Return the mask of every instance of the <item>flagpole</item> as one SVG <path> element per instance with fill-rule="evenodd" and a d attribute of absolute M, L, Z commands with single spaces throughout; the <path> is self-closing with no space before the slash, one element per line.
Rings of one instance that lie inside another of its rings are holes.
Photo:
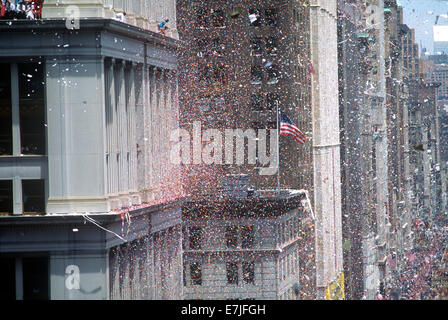
<path fill-rule="evenodd" d="M 276 107 L 277 119 L 277 163 L 278 167 L 277 174 L 277 188 L 278 196 L 280 193 L 280 168 L 279 143 L 280 130 L 279 113 L 279 105 L 278 100 L 276 100 L 276 104 L 277 108 Z"/>

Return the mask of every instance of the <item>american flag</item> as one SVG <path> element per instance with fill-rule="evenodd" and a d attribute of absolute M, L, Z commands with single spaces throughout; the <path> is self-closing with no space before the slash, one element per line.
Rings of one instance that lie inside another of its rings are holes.
<path fill-rule="evenodd" d="M 306 140 L 305 136 L 294 123 L 290 120 L 288 116 L 282 112 L 281 111 L 280 124 L 280 135 L 288 135 L 294 137 L 296 141 L 300 143 L 300 144 L 304 144 Z"/>

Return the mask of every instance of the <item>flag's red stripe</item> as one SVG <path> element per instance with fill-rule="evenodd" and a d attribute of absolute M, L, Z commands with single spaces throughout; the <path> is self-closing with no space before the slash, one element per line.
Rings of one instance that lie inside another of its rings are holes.
<path fill-rule="evenodd" d="M 294 125 L 294 126 L 289 125 L 284 123 L 282 123 L 281 126 L 281 128 L 284 127 L 291 129 L 292 129 L 302 136 L 304 137 L 302 138 L 306 138 L 304 134 L 299 130 L 297 126 Z"/>
<path fill-rule="evenodd" d="M 280 133 L 284 132 L 288 132 L 293 134 L 298 137 L 302 140 L 306 141 L 306 137 L 302 134 L 303 135 L 299 135 L 296 131 L 289 130 L 291 129 L 281 128 L 280 131 Z"/>
<path fill-rule="evenodd" d="M 292 133 L 286 132 L 286 130 L 283 134 L 282 132 L 279 134 L 284 135 L 286 135 L 294 137 L 296 141 L 302 144 L 304 144 L 304 142 L 301 138 L 296 135 Z"/>

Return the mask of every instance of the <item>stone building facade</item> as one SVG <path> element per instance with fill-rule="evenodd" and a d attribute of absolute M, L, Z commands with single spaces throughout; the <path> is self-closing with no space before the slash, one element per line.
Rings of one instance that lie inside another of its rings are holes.
<path fill-rule="evenodd" d="M 226 129 L 240 129 L 244 132 L 249 129 L 274 129 L 277 125 L 276 111 L 278 107 L 287 114 L 306 136 L 311 141 L 312 135 L 311 93 L 310 88 L 312 65 L 310 59 L 309 8 L 308 1 L 273 0 L 263 1 L 241 1 L 237 3 L 226 1 L 188 1 L 180 0 L 178 4 L 178 31 L 187 48 L 179 56 L 179 64 L 182 71 L 179 78 L 180 88 L 180 105 L 183 122 L 181 127 L 193 132 L 194 121 L 200 121 L 204 130 L 212 128 L 222 131 Z M 203 192 L 214 194 L 213 187 L 219 179 L 227 174 L 246 174 L 250 176 L 251 182 L 256 189 L 277 188 L 277 175 L 261 175 L 257 168 L 268 166 L 263 164 L 259 154 L 255 162 L 250 164 L 246 150 L 244 164 L 227 164 L 223 158 L 222 165 L 206 165 L 202 162 L 185 166 L 188 188 L 187 192 L 192 196 L 199 195 Z M 282 188 L 308 189 L 312 195 L 312 169 L 311 142 L 301 145 L 291 137 L 280 137 L 280 184 Z M 270 135 L 266 135 L 266 141 L 270 141 Z M 255 138 L 262 139 L 261 135 Z"/>
<path fill-rule="evenodd" d="M 231 197 L 211 198 L 200 201 L 187 201 L 183 206 L 184 288 L 184 299 L 254 299 L 279 300 L 312 299 L 315 294 L 313 290 L 314 240 L 307 240 L 303 235 L 312 219 L 300 202 L 305 199 L 304 193 L 297 191 L 282 190 L 280 196 L 276 192 L 256 191 L 254 195 L 238 198 Z M 305 276 L 311 278 L 305 281 Z"/>
<path fill-rule="evenodd" d="M 177 50 L 180 44 L 174 39 L 99 15 L 81 19 L 79 30 L 66 29 L 66 19 L 0 21 L 2 81 L 6 94 L 2 95 L 2 131 L 0 163 L 1 209 L 0 254 L 10 285 L 3 294 L 9 299 L 78 299 L 138 298 L 169 299 L 181 297 L 180 238 L 181 214 L 178 198 L 182 197 L 179 174 L 169 160 L 169 143 L 164 137 L 178 126 L 177 69 Z M 136 276 L 134 261 L 143 258 L 143 253 L 136 258 L 134 252 L 146 252 L 146 268 Z M 135 291 L 136 283 L 147 278 L 147 291 Z M 90 8 L 104 3 L 93 2 L 84 4 Z M 43 14 L 52 15 L 51 3 Z M 120 277 L 115 271 L 118 265 Z"/>

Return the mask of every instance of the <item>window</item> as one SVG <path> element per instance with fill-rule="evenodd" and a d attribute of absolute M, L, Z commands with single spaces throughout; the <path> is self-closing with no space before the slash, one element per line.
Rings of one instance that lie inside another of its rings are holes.
<path fill-rule="evenodd" d="M 225 236 L 226 240 L 226 244 L 227 248 L 236 248 L 238 244 L 238 232 L 237 234 L 238 227 L 236 226 L 227 226 L 226 229 Z"/>
<path fill-rule="evenodd" d="M 196 12 L 197 19 L 197 23 L 200 28 L 203 28 L 207 27 L 208 23 L 208 19 L 206 10 L 202 8 L 198 8 Z"/>
<path fill-rule="evenodd" d="M 201 263 L 197 262 L 195 263 L 191 263 L 190 266 L 190 274 L 191 284 L 194 285 L 202 285 L 202 268 Z"/>
<path fill-rule="evenodd" d="M 252 84 L 261 84 L 262 82 L 262 71 L 261 66 L 252 66 L 251 71 L 251 80 Z"/>
<path fill-rule="evenodd" d="M 254 230 L 253 226 L 242 226 L 241 229 L 242 248 L 252 248 L 254 243 Z"/>
<path fill-rule="evenodd" d="M 213 66 L 213 76 L 215 80 L 221 83 L 226 83 L 227 81 L 227 77 L 226 68 L 224 65 L 220 64 Z"/>
<path fill-rule="evenodd" d="M 185 264 L 183 264 L 183 286 L 185 287 L 187 286 L 186 271 L 187 265 Z"/>
<path fill-rule="evenodd" d="M 206 53 L 207 49 L 207 41 L 205 39 L 201 38 L 197 39 L 196 40 L 196 47 L 199 52 L 202 52 L 202 54 Z"/>
<path fill-rule="evenodd" d="M 262 53 L 262 39 L 261 37 L 257 37 L 251 40 L 251 54 L 252 56 L 261 55 Z"/>
<path fill-rule="evenodd" d="M 44 180 L 22 180 L 23 205 L 23 210 L 24 214 L 39 214 L 45 212 L 45 201 Z"/>
<path fill-rule="evenodd" d="M 250 25 L 255 26 L 260 26 L 261 22 L 259 11 L 255 9 L 250 9 L 249 11 L 249 15 Z"/>
<path fill-rule="evenodd" d="M 263 110 L 263 106 L 262 95 L 258 93 L 255 93 L 251 95 L 251 99 L 250 103 L 252 110 L 256 110 L 258 111 Z"/>
<path fill-rule="evenodd" d="M 11 73 L 9 64 L 0 64 L 0 74 L 2 75 L 2 79 L 0 81 L 0 155 L 12 155 L 12 115 L 11 92 Z"/>
<path fill-rule="evenodd" d="M 187 236 L 186 231 L 187 231 L 186 227 L 182 227 L 182 235 L 183 233 L 182 242 L 182 249 L 185 250 L 186 248 L 186 242 L 185 240 Z"/>
<path fill-rule="evenodd" d="M 267 37 L 266 40 L 266 48 L 265 50 L 267 55 L 276 55 L 278 50 L 278 42 L 276 37 Z"/>
<path fill-rule="evenodd" d="M 273 64 L 269 64 L 271 65 L 267 65 L 266 70 L 267 72 L 268 84 L 274 84 L 278 82 L 279 75 L 279 71 L 277 66 Z"/>
<path fill-rule="evenodd" d="M 270 26 L 276 26 L 277 24 L 277 9 L 273 8 L 269 9 L 266 9 L 265 12 L 266 24 Z"/>
<path fill-rule="evenodd" d="M 189 235 L 190 249 L 196 250 L 201 249 L 202 245 L 202 237 L 203 233 L 202 228 L 198 227 L 190 227 L 189 230 Z"/>
<path fill-rule="evenodd" d="M 242 265 L 243 281 L 247 284 L 254 284 L 255 277 L 254 272 L 254 262 L 244 262 Z"/>
<path fill-rule="evenodd" d="M 225 21 L 225 16 L 223 10 L 219 9 L 212 12 L 212 19 L 214 27 L 224 27 Z"/>
<path fill-rule="evenodd" d="M 277 105 L 279 102 L 279 97 L 277 93 L 271 93 L 273 92 L 266 94 L 266 102 L 268 110 L 276 110 L 277 106 Z"/>
<path fill-rule="evenodd" d="M 234 284 L 238 285 L 238 264 L 236 263 L 231 262 L 226 264 L 227 276 L 227 283 L 230 284 Z"/>
<path fill-rule="evenodd" d="M 20 124 L 21 138 L 21 153 L 26 154 L 41 155 L 45 154 L 45 114 L 44 91 L 44 84 L 43 65 L 38 63 L 25 63 L 18 65 L 19 91 Z"/>
<path fill-rule="evenodd" d="M 0 215 L 7 214 L 12 214 L 13 212 L 13 196 L 12 191 L 13 189 L 12 180 L 0 180 Z"/>
<path fill-rule="evenodd" d="M 215 38 L 211 40 L 211 43 L 213 54 L 220 56 L 221 56 L 224 54 L 225 50 L 225 46 L 223 42 L 222 38 Z"/>

